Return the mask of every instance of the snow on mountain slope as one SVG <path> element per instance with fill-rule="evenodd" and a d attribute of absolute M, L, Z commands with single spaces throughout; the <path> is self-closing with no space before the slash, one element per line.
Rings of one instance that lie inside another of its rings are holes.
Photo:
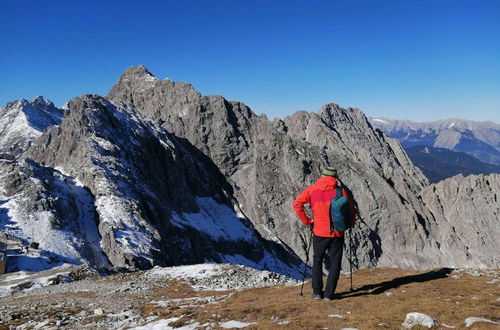
<path fill-rule="evenodd" d="M 5 107 L 0 108 L 0 153 L 8 153 L 16 156 L 23 152 L 32 142 L 35 138 L 39 137 L 46 128 L 53 125 L 58 125 L 61 121 L 63 110 L 56 108 L 52 102 L 40 96 L 29 102 L 24 99 L 8 103 Z"/>
<path fill-rule="evenodd" d="M 0 180 L 0 197 L 1 203 L 0 230 L 15 238 L 22 240 L 26 245 L 32 242 L 39 242 L 40 256 L 34 256 L 22 255 L 10 257 L 9 268 L 19 270 L 38 270 L 51 268 L 64 262 L 78 264 L 84 262 L 96 267 L 110 266 L 100 247 L 100 238 L 97 228 L 92 197 L 84 187 L 72 178 L 52 169 L 44 167 L 30 160 L 16 162 L 0 162 L 1 175 Z"/>
<path fill-rule="evenodd" d="M 198 197 L 197 202 L 200 210 L 196 213 L 186 213 L 179 215 L 174 213 L 172 219 L 172 223 L 177 226 L 189 226 L 198 230 L 216 239 L 246 240 L 249 241 L 256 239 L 255 234 L 249 225 L 244 223 L 241 218 L 236 217 L 236 213 L 226 205 L 217 203 L 213 198 L 207 197 Z"/>
<path fill-rule="evenodd" d="M 145 119 L 134 108 L 112 103 L 97 95 L 86 95 L 68 102 L 68 114 L 59 126 L 48 129 L 27 151 L 23 156 L 51 168 L 55 168 L 78 181 L 87 188 L 92 197 L 100 238 L 100 245 L 113 266 L 131 268 L 149 268 L 155 265 L 175 265 L 208 262 L 223 262 L 230 260 L 259 268 L 278 271 L 299 278 L 301 261 L 278 244 L 264 240 L 246 219 L 238 217 L 232 206 L 228 184 L 218 170 L 187 141 L 179 139 Z"/>

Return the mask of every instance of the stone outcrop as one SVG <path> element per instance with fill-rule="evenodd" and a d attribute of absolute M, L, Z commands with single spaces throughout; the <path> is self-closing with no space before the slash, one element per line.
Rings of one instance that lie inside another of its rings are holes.
<path fill-rule="evenodd" d="M 439 236 L 436 235 L 436 240 L 439 244 L 439 250 L 449 261 L 449 266 L 460 267 L 480 267 L 484 268 L 493 267 L 498 268 L 500 264 L 500 255 L 494 251 L 500 251 L 500 243 L 498 239 L 500 235 L 500 174 L 492 174 L 487 176 L 483 175 L 472 175 L 465 177 L 459 175 L 426 187 L 421 193 L 422 199 L 426 206 L 439 221 Z"/>

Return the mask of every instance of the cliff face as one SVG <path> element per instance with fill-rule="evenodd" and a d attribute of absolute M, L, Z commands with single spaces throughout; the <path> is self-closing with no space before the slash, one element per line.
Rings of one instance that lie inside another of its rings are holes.
<path fill-rule="evenodd" d="M 465 177 L 459 175 L 428 186 L 421 193 L 422 200 L 439 222 L 439 250 L 450 262 L 452 266 L 471 267 L 497 267 L 500 263 L 500 256 L 496 251 L 500 251 L 500 243 L 498 239 L 500 235 L 500 174 L 491 174 L 489 175 L 472 175 Z"/>
<path fill-rule="evenodd" d="M 397 141 L 374 129 L 361 111 L 349 108 L 345 109 L 333 104 L 324 105 L 317 113 L 298 112 L 282 120 L 269 121 L 265 116 L 258 116 L 242 103 L 226 100 L 220 96 L 201 96 L 188 84 L 156 79 L 143 67 L 132 67 L 123 74 L 107 96 L 116 103 L 131 104 L 154 122 L 176 135 L 187 139 L 213 161 L 229 181 L 244 213 L 262 235 L 291 247 L 296 254 L 303 257 L 306 233 L 290 206 L 301 190 L 318 179 L 322 167 L 328 165 L 337 166 L 342 182 L 351 190 L 358 207 L 360 216 L 359 227 L 353 232 L 358 266 L 385 265 L 405 267 L 429 267 L 449 262 L 439 249 L 439 221 L 425 206 L 418 193 L 429 183 L 419 170 L 415 168 Z"/>

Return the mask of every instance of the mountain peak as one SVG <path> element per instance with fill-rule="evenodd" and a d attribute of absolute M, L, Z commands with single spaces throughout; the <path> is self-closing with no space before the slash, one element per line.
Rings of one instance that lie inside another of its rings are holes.
<path fill-rule="evenodd" d="M 141 78 L 145 78 L 149 80 L 157 80 L 157 78 L 143 65 L 141 64 L 137 66 L 132 66 L 126 69 L 122 75 L 121 74 L 120 80 L 123 78 L 135 78 L 133 79 Z"/>
<path fill-rule="evenodd" d="M 41 95 L 39 95 L 34 98 L 33 99 L 30 103 L 34 104 L 38 104 L 53 105 L 53 102 L 52 102 L 43 96 Z"/>

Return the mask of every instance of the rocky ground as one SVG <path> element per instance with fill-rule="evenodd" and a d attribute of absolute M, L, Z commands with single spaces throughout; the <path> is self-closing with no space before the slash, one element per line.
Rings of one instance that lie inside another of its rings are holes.
<path fill-rule="evenodd" d="M 356 271 L 353 275 L 354 291 L 349 291 L 349 274 L 342 274 L 339 286 L 339 293 L 334 301 L 315 301 L 309 298 L 311 291 L 310 282 L 306 282 L 303 296 L 299 295 L 300 283 L 278 274 L 235 265 L 216 265 L 207 264 L 167 268 L 155 268 L 148 271 L 102 276 L 85 267 L 64 267 L 48 272 L 30 274 L 23 272 L 0 275 L 1 296 L 0 301 L 0 329 L 68 328 L 111 329 L 134 328 L 140 329 L 252 328 L 327 328 L 331 329 L 354 328 L 362 329 L 383 328 L 401 328 L 404 321 L 409 326 L 417 323 L 421 327 L 428 323 L 440 328 L 496 328 L 500 327 L 500 270 L 440 269 L 425 271 L 412 271 L 397 269 L 379 268 Z M 413 313 L 422 313 L 431 318 L 427 318 Z"/>

